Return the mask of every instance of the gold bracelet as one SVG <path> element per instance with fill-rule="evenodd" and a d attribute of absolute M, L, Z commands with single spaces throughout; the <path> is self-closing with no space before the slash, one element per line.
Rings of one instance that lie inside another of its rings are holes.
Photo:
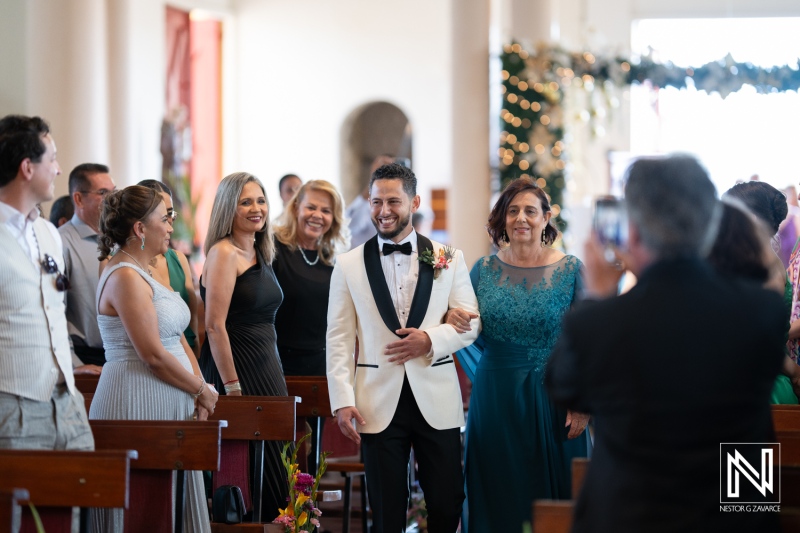
<path fill-rule="evenodd" d="M 205 389 L 206 383 L 202 377 L 200 377 L 201 381 L 201 385 L 200 388 L 197 393 L 192 394 L 195 400 L 196 399 L 200 397 L 204 391 Z"/>

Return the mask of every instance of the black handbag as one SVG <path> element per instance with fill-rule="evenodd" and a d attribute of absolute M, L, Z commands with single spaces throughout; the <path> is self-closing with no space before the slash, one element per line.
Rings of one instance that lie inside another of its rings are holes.
<path fill-rule="evenodd" d="M 243 496 L 240 487 L 233 485 L 222 485 L 214 491 L 212 502 L 212 510 L 213 522 L 229 524 L 237 524 L 242 522 L 245 512 L 245 508 Z"/>

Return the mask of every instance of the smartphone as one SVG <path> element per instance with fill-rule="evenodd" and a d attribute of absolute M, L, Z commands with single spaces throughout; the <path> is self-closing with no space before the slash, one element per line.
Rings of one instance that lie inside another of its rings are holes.
<path fill-rule="evenodd" d="M 610 253 L 606 256 L 614 257 L 613 249 L 627 249 L 628 241 L 628 222 L 627 211 L 623 200 L 613 197 L 601 197 L 596 200 L 595 206 L 593 226 L 596 233 L 601 243 L 605 245 L 607 249 Z"/>

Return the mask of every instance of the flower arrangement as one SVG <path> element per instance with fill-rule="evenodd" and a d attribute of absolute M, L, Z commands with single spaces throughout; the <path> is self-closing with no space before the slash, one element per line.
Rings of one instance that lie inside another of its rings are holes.
<path fill-rule="evenodd" d="M 442 270 L 445 270 L 449 268 L 449 263 L 455 258 L 455 249 L 450 246 L 445 246 L 438 251 L 438 256 L 434 255 L 433 250 L 429 249 L 424 250 L 417 259 L 421 262 L 432 266 L 434 270 L 434 280 L 438 278 Z"/>
<path fill-rule="evenodd" d="M 291 455 L 287 452 L 291 442 L 285 444 L 282 451 L 282 461 L 286 470 L 289 493 L 286 509 L 279 509 L 279 516 L 272 522 L 282 525 L 285 533 L 315 532 L 320 525 L 319 517 L 323 513 L 315 506 L 317 499 L 317 494 L 320 480 L 327 468 L 326 459 L 330 452 L 320 453 L 320 463 L 315 477 L 309 474 L 300 472 L 297 461 L 297 449 L 301 447 L 302 443 L 310 437 L 310 432 L 298 441 Z"/>

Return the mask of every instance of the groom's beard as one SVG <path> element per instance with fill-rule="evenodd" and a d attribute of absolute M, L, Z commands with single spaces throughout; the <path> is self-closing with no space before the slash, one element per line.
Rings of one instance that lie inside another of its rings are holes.
<path fill-rule="evenodd" d="M 388 232 L 381 232 L 379 228 L 379 224 L 376 218 L 372 218 L 372 222 L 375 227 L 377 232 L 380 237 L 386 240 L 390 240 L 397 236 L 401 233 L 409 226 L 411 218 L 411 214 L 410 212 L 403 218 L 398 218 L 398 222 L 396 228 Z"/>

